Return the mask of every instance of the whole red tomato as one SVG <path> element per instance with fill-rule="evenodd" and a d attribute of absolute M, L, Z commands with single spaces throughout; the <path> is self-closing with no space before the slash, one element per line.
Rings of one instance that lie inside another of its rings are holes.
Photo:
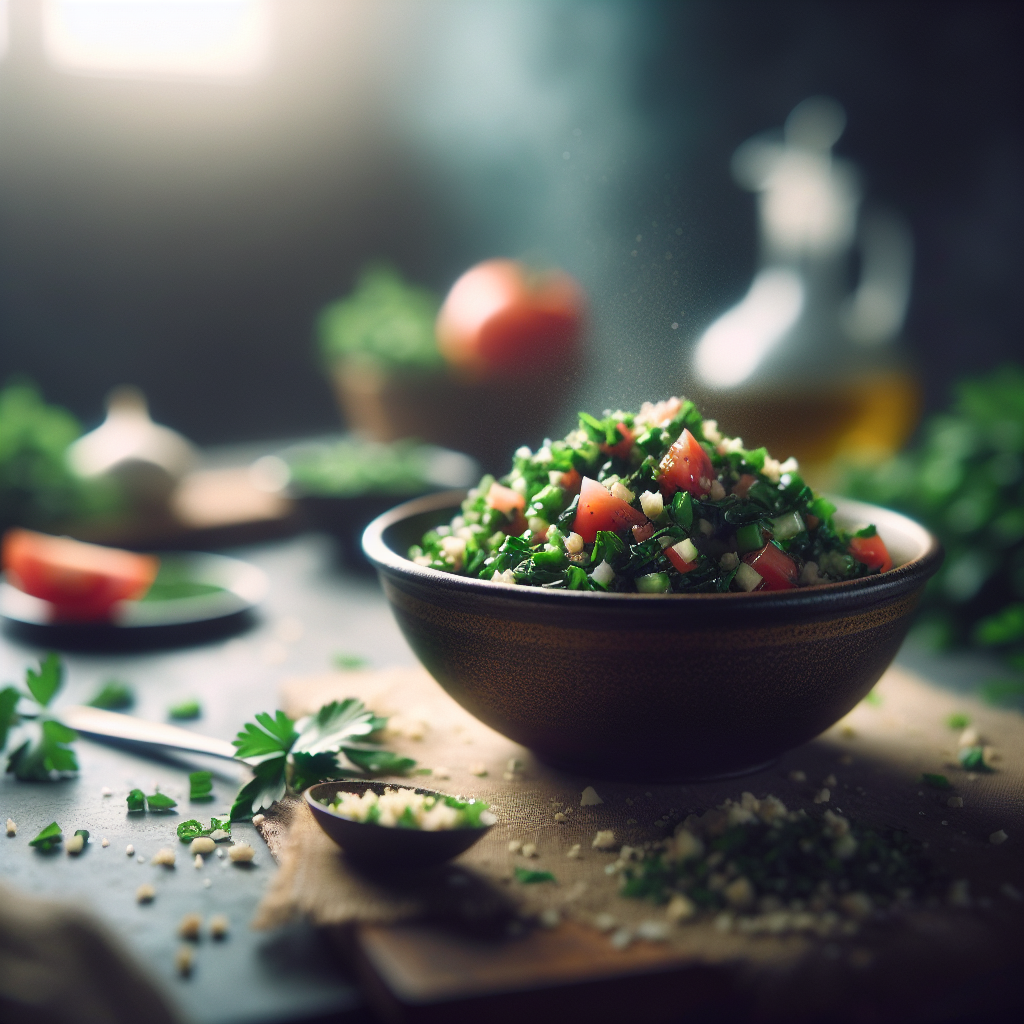
<path fill-rule="evenodd" d="M 585 300 L 581 286 L 563 271 L 534 271 L 516 260 L 492 259 L 472 267 L 455 282 L 439 312 L 436 330 L 440 351 L 452 365 L 483 375 L 520 375 L 524 372 L 556 368 L 566 364 L 575 353 L 583 332 Z"/>

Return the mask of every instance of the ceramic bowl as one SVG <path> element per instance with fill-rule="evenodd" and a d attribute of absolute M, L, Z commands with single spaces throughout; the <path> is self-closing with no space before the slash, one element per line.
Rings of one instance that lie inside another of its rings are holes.
<path fill-rule="evenodd" d="M 384 789 L 396 785 L 356 780 L 345 780 L 315 784 L 304 792 L 304 799 L 322 830 L 342 848 L 347 858 L 363 867 L 404 868 L 429 867 L 452 859 L 471 847 L 485 835 L 491 826 L 430 831 L 390 827 L 354 821 L 344 818 L 325 805 L 339 792 L 344 791 L 360 794 L 371 790 L 382 796 Z M 437 791 L 415 788 L 416 793 L 445 796 Z"/>
<path fill-rule="evenodd" d="M 553 590 L 473 580 L 414 564 L 405 554 L 427 529 L 451 519 L 465 492 L 447 492 L 411 501 L 382 515 L 367 527 L 363 541 L 401 630 L 424 666 L 453 698 L 484 723 L 526 747 L 553 766 L 606 778 L 677 782 L 751 773 L 833 725 L 867 694 L 894 657 L 909 628 L 924 585 L 942 562 L 939 540 L 912 520 L 886 509 L 839 498 L 836 519 L 846 527 L 875 523 L 898 567 L 877 576 L 820 587 L 762 593 L 629 595 Z"/>

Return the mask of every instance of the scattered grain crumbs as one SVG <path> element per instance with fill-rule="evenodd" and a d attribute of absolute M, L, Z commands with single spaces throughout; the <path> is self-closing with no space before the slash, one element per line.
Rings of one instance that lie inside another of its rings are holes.
<path fill-rule="evenodd" d="M 604 803 L 603 799 L 599 796 L 593 786 L 588 786 L 582 791 L 580 805 L 583 806 L 596 806 Z"/>
<path fill-rule="evenodd" d="M 236 863 L 249 863 L 253 862 L 255 851 L 249 844 L 237 844 L 229 848 L 228 853 L 231 862 Z"/>
<path fill-rule="evenodd" d="M 141 904 L 153 902 L 157 891 L 151 884 L 145 883 L 136 888 L 136 901 Z"/>
<path fill-rule="evenodd" d="M 209 837 L 203 835 L 192 840 L 189 847 L 190 853 L 197 855 L 203 855 L 211 853 L 216 849 L 215 842 Z"/>
<path fill-rule="evenodd" d="M 230 929 L 228 918 L 224 914 L 213 915 L 209 922 L 209 932 L 211 937 L 216 940 L 224 939 L 227 935 Z"/>
<path fill-rule="evenodd" d="M 754 904 L 756 896 L 755 890 L 748 878 L 741 876 L 724 887 L 723 894 L 729 905 L 739 909 L 747 909 Z"/>
<path fill-rule="evenodd" d="M 838 784 L 836 776 L 834 774 L 830 774 L 824 778 L 822 782 L 822 786 L 828 787 L 835 788 Z"/>
<path fill-rule="evenodd" d="M 816 804 L 828 803 L 831 798 L 831 794 L 829 788 L 822 788 L 814 795 L 813 802 Z"/>
<path fill-rule="evenodd" d="M 679 922 L 691 919 L 696 915 L 697 909 L 696 904 L 688 897 L 679 893 L 675 893 L 671 898 L 666 909 L 666 915 L 670 921 Z"/>
<path fill-rule="evenodd" d="M 533 858 L 537 856 L 537 848 L 535 843 L 529 842 L 523 844 L 521 851 L 523 857 L 528 858 Z"/>
<path fill-rule="evenodd" d="M 254 815 L 252 819 L 252 824 L 257 827 L 262 824 L 265 820 L 265 814 L 259 813 Z"/>
<path fill-rule="evenodd" d="M 485 777 L 488 773 L 487 767 L 481 762 L 476 762 L 469 766 L 469 773 L 478 777 Z"/>
<path fill-rule="evenodd" d="M 108 838 L 104 837 L 101 840 L 101 847 L 105 848 L 109 847 L 110 843 Z"/>
<path fill-rule="evenodd" d="M 667 924 L 662 921 L 648 919 L 643 921 L 637 926 L 635 934 L 637 938 L 643 939 L 650 942 L 662 942 L 667 940 L 669 936 L 669 929 Z"/>
<path fill-rule="evenodd" d="M 556 908 L 550 907 L 543 910 L 539 916 L 539 923 L 544 927 L 550 929 L 557 927 L 561 921 L 561 912 Z"/>
<path fill-rule="evenodd" d="M 951 808 L 963 808 L 963 798 L 960 796 L 950 796 L 947 801 L 947 806 Z"/>
<path fill-rule="evenodd" d="M 135 847 L 131 844 L 126 845 L 126 855 L 130 857 L 135 854 Z"/>
<path fill-rule="evenodd" d="M 616 844 L 614 833 L 612 830 L 601 830 L 596 833 L 591 845 L 593 849 L 605 850 L 614 848 Z"/>
<path fill-rule="evenodd" d="M 139 854 L 136 858 L 137 863 L 141 864 L 145 863 L 145 857 L 141 854 Z"/>
<path fill-rule="evenodd" d="M 154 865 L 161 865 L 169 868 L 174 867 L 176 858 L 175 852 L 169 848 L 160 848 L 150 861 Z"/>
<path fill-rule="evenodd" d="M 976 746 L 981 743 L 981 736 L 976 728 L 970 727 L 961 732 L 958 742 L 958 747 L 963 748 Z"/>
<path fill-rule="evenodd" d="M 212 885 L 212 880 L 209 878 L 205 878 L 202 885 L 206 888 L 210 888 Z"/>
<path fill-rule="evenodd" d="M 800 770 L 792 770 L 788 776 L 789 780 L 796 783 L 803 783 L 807 781 L 806 773 Z"/>
<path fill-rule="evenodd" d="M 202 922 L 202 916 L 198 913 L 193 912 L 184 915 L 179 923 L 177 932 L 180 938 L 192 941 L 198 941 L 200 934 Z"/>
<path fill-rule="evenodd" d="M 563 812 L 557 812 L 553 815 L 555 823 L 564 823 L 568 820 L 567 815 Z"/>
<path fill-rule="evenodd" d="M 203 868 L 204 864 L 203 859 L 201 855 L 197 853 L 194 859 L 194 866 L 197 870 Z"/>
<path fill-rule="evenodd" d="M 512 840 L 508 842 L 508 847 L 509 852 L 515 854 L 520 852 L 523 844 L 520 840 Z"/>
<path fill-rule="evenodd" d="M 1005 830 L 1000 829 L 989 835 L 989 842 L 994 845 L 999 845 L 1006 841 L 1009 837 Z"/>
<path fill-rule="evenodd" d="M 432 768 L 432 774 L 435 778 L 444 780 L 450 778 L 450 770 L 446 767 L 439 767 L 441 766 Z"/>
<path fill-rule="evenodd" d="M 66 852 L 70 855 L 77 856 L 82 852 L 85 842 L 84 836 L 76 833 L 66 841 L 65 846 Z"/>
<path fill-rule="evenodd" d="M 577 843 L 572 845 L 570 849 L 567 851 L 566 856 L 569 859 L 579 859 L 581 855 L 581 845 Z"/>
<path fill-rule="evenodd" d="M 104 786 L 101 791 L 101 795 L 104 797 L 109 797 L 113 795 L 113 791 L 111 788 Z"/>
<path fill-rule="evenodd" d="M 194 959 L 194 954 L 192 949 L 187 946 L 181 946 L 177 951 L 175 955 L 175 966 L 179 975 L 183 977 L 187 977 L 191 975 L 193 969 Z"/>
<path fill-rule="evenodd" d="M 223 859 L 225 856 L 225 852 L 223 848 L 216 848 L 216 855 L 219 859 Z"/>
<path fill-rule="evenodd" d="M 9 838 L 15 836 L 17 832 L 17 824 L 10 818 L 8 818 L 6 824 L 6 834 Z"/>

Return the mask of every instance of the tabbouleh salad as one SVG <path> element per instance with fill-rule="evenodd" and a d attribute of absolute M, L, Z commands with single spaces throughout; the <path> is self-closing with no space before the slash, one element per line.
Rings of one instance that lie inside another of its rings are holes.
<path fill-rule="evenodd" d="M 602 419 L 581 412 L 579 428 L 560 441 L 546 441 L 536 453 L 524 446 L 515 453 L 512 471 L 499 481 L 488 475 L 469 494 L 451 523 L 428 531 L 408 556 L 418 564 L 483 580 L 558 589 L 645 593 L 780 590 L 838 582 L 888 571 L 894 564 L 873 525 L 851 533 L 838 528 L 832 517 L 836 507 L 805 485 L 795 459 L 778 462 L 763 448 L 746 451 L 740 438 L 723 437 L 714 420 L 704 419 L 691 401 L 674 398 L 644 405 L 638 413 L 606 412 Z"/>

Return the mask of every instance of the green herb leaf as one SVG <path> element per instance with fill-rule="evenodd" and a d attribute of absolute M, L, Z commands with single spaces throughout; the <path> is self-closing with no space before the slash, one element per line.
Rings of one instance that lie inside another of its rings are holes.
<path fill-rule="evenodd" d="M 961 765 L 965 770 L 986 773 L 991 773 L 995 770 L 986 763 L 984 756 L 984 749 L 981 745 L 962 748 L 958 753 L 958 759 Z"/>
<path fill-rule="evenodd" d="M 77 738 L 75 731 L 52 719 L 44 719 L 29 726 L 36 739 L 27 739 L 9 758 L 7 771 L 12 772 L 20 781 L 52 781 L 55 773 L 74 772 L 78 770 L 78 764 L 74 753 L 67 745 Z"/>
<path fill-rule="evenodd" d="M 922 778 L 924 783 L 933 788 L 941 790 L 948 790 L 953 788 L 947 777 L 941 774 L 923 773 Z"/>
<path fill-rule="evenodd" d="M 8 686 L 0 691 L 0 751 L 5 747 L 10 728 L 16 724 L 18 717 L 16 713 L 16 708 L 21 696 L 18 690 L 12 686 Z"/>
<path fill-rule="evenodd" d="M 197 699 L 191 698 L 170 707 L 168 710 L 169 717 L 174 720 L 194 720 L 201 717 L 202 711 L 200 703 Z"/>
<path fill-rule="evenodd" d="M 971 719 L 966 713 L 952 713 L 946 720 L 946 725 L 953 730 L 963 730 L 971 724 Z"/>
<path fill-rule="evenodd" d="M 127 797 L 127 806 L 128 812 L 143 812 L 145 809 L 145 795 L 141 789 L 136 788 L 131 790 Z"/>
<path fill-rule="evenodd" d="M 348 747 L 346 751 L 347 755 L 365 774 L 374 775 L 406 775 L 415 767 L 416 761 L 385 749 L 365 750 Z"/>
<path fill-rule="evenodd" d="M 555 877 L 550 871 L 532 870 L 516 866 L 514 870 L 516 880 L 523 884 L 534 884 L 548 882 L 557 882 Z"/>
<path fill-rule="evenodd" d="M 367 659 L 360 655 L 347 653 L 336 653 L 333 657 L 332 662 L 335 667 L 342 670 L 356 670 L 366 667 L 368 663 Z"/>
<path fill-rule="evenodd" d="M 286 759 L 283 754 L 276 758 L 262 761 L 254 767 L 254 778 L 240 789 L 231 808 L 229 817 L 232 821 L 250 818 L 256 813 L 269 810 L 272 805 L 283 798 L 287 790 L 285 778 Z"/>
<path fill-rule="evenodd" d="M 877 529 L 874 525 L 870 525 L 855 532 L 853 536 L 860 538 L 869 538 L 877 535 Z"/>
<path fill-rule="evenodd" d="M 366 737 L 385 726 L 387 720 L 377 717 L 363 705 L 361 700 L 349 698 L 341 702 L 335 701 L 323 706 L 315 715 L 307 716 L 296 723 L 297 736 L 292 746 L 292 752 L 314 754 L 339 752 L 350 741 L 358 737 Z"/>
<path fill-rule="evenodd" d="M 128 684 L 115 680 L 108 680 L 87 705 L 107 710 L 116 711 L 127 710 L 135 704 L 135 695 L 133 689 Z"/>
<path fill-rule="evenodd" d="M 883 702 L 883 698 L 875 690 L 871 690 L 863 699 L 863 703 L 864 703 L 870 706 L 881 706 Z"/>
<path fill-rule="evenodd" d="M 246 723 L 233 742 L 237 749 L 236 757 L 245 760 L 252 765 L 281 756 L 289 751 L 297 736 L 293 721 L 281 711 L 277 711 L 274 717 L 264 712 L 255 715 L 257 724 Z"/>
<path fill-rule="evenodd" d="M 147 809 L 151 811 L 168 811 L 174 809 L 177 805 L 176 801 L 164 794 L 158 792 L 146 796 Z"/>
<path fill-rule="evenodd" d="M 26 684 L 32 696 L 42 707 L 46 707 L 62 685 L 63 677 L 63 666 L 57 654 L 50 651 L 41 662 L 38 673 L 29 667 L 26 673 Z"/>
<path fill-rule="evenodd" d="M 83 840 L 83 844 L 88 843 L 90 836 L 89 831 L 84 829 L 80 829 L 75 831 L 74 835 L 81 836 Z"/>
<path fill-rule="evenodd" d="M 63 838 L 60 826 L 54 821 L 43 829 L 36 837 L 29 842 L 29 845 L 45 852 L 52 850 L 62 842 Z"/>
<path fill-rule="evenodd" d="M 198 819 L 190 819 L 185 821 L 180 822 L 176 829 L 176 833 L 179 839 L 183 842 L 191 842 L 191 840 L 196 838 L 209 835 L 210 830 L 206 829 Z"/>
<path fill-rule="evenodd" d="M 190 792 L 190 800 L 195 801 L 208 801 L 213 799 L 212 792 L 212 772 L 208 771 L 197 771 L 189 774 Z"/>

